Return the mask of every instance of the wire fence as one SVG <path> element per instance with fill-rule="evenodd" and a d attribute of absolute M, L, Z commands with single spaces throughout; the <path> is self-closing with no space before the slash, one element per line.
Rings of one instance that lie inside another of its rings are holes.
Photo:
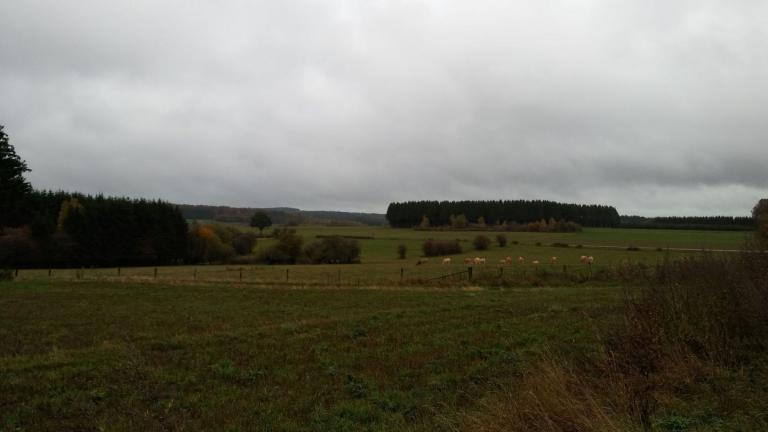
<path fill-rule="evenodd" d="M 503 281 L 523 280 L 535 277 L 574 277 L 582 279 L 591 277 L 596 270 L 592 265 L 505 265 L 400 266 L 389 264 L 359 264 L 343 265 L 242 266 L 212 265 L 188 266 L 45 269 L 18 269 L 13 272 L 17 280 L 85 281 L 166 282 L 234 283 L 272 285 L 355 286 L 416 284 L 436 284 L 471 283 L 477 281 Z"/>

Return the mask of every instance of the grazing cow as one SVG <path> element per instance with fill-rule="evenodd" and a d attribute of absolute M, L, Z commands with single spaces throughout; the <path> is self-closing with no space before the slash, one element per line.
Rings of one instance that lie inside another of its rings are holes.
<path fill-rule="evenodd" d="M 533 260 L 531 264 L 535 266 L 538 266 L 539 265 L 539 261 L 537 260 Z"/>
<path fill-rule="evenodd" d="M 583 255 L 580 257 L 580 261 L 582 264 L 586 264 L 587 262 L 588 257 Z"/>
<path fill-rule="evenodd" d="M 449 257 L 442 259 L 442 263 L 443 265 L 447 264 L 451 264 L 451 260 L 452 261 L 450 257 Z"/>
<path fill-rule="evenodd" d="M 593 256 L 588 256 L 586 262 L 587 260 L 587 264 L 591 265 L 592 264 L 594 260 Z"/>
<path fill-rule="evenodd" d="M 480 265 L 481 264 L 485 264 L 486 262 L 486 258 L 484 257 L 475 257 L 474 260 L 474 264 Z"/>
<path fill-rule="evenodd" d="M 464 259 L 464 264 L 471 264 L 473 263 L 473 259 L 468 257 L 467 257 L 465 258 Z"/>
<path fill-rule="evenodd" d="M 559 259 L 555 256 L 552 256 L 550 260 L 552 264 L 556 264 L 558 260 Z"/>
<path fill-rule="evenodd" d="M 422 258 L 424 259 L 419 259 L 416 264 L 416 265 L 420 265 L 425 264 L 429 262 L 429 259 L 427 258 Z"/>
<path fill-rule="evenodd" d="M 518 261 L 520 264 L 524 264 L 525 262 L 525 258 L 521 256 L 518 257 Z"/>

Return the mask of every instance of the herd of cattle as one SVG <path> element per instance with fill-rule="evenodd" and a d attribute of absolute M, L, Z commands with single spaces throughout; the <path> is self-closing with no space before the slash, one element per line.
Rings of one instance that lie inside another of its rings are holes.
<path fill-rule="evenodd" d="M 486 264 L 487 260 L 485 257 L 467 257 L 463 259 L 464 264 L 473 265 L 481 265 Z M 594 256 L 586 256 L 582 255 L 579 260 L 582 264 L 591 265 L 594 261 Z M 498 261 L 500 265 L 509 265 L 514 263 L 514 260 L 510 255 Z M 442 264 L 445 265 L 452 264 L 453 261 L 451 257 L 442 258 Z M 417 261 L 416 265 L 428 264 L 429 260 L 428 258 L 422 258 Z M 523 256 L 519 256 L 516 261 L 521 265 L 525 265 L 526 260 Z M 555 265 L 558 261 L 558 257 L 552 256 L 550 259 L 550 264 Z M 530 261 L 531 265 L 537 266 L 541 264 L 539 260 Z"/>

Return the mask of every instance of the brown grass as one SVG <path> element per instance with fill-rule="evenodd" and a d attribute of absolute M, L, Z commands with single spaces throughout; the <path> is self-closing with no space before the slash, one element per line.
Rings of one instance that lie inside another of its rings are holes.
<path fill-rule="evenodd" d="M 466 418 L 460 430 L 481 432 L 514 431 L 570 432 L 585 431 L 625 431 L 630 419 L 617 408 L 615 400 L 621 398 L 606 398 L 600 383 L 574 371 L 571 367 L 562 361 L 551 357 L 545 357 L 535 368 L 523 374 L 519 381 L 502 390 L 483 404 L 483 412 Z"/>
<path fill-rule="evenodd" d="M 655 282 L 629 290 L 618 321 L 602 323 L 597 352 L 575 366 L 558 356 L 546 355 L 520 378 L 486 400 L 480 412 L 466 416 L 460 430 L 473 431 L 549 431 L 556 432 L 650 430 L 658 429 L 659 413 L 675 402 L 681 388 L 695 392 L 711 401 L 714 411 L 723 416 L 763 418 L 766 407 L 756 401 L 764 390 L 748 380 L 739 380 L 751 366 L 762 375 L 768 346 L 768 253 L 753 251 L 741 255 L 721 256 L 705 254 L 697 258 L 665 263 L 654 270 Z M 727 388 L 714 392 L 709 385 L 725 379 L 729 381 Z M 677 427 L 688 419 L 678 420 L 671 427 Z M 683 430 L 663 426 L 660 430 Z M 754 420 L 750 426 L 766 424 Z M 647 279 L 644 268 L 641 277 Z"/>

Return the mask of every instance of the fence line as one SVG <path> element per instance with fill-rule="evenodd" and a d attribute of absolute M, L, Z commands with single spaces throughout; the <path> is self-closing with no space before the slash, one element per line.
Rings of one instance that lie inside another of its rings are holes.
<path fill-rule="evenodd" d="M 457 282 L 472 281 L 474 277 L 480 277 L 486 283 L 496 280 L 502 282 L 526 279 L 530 276 L 544 277 L 562 275 L 571 278 L 591 278 L 593 271 L 592 265 L 543 264 L 538 266 L 526 265 L 509 265 L 505 266 L 479 265 L 466 267 L 459 271 L 444 272 L 452 268 L 439 266 L 409 268 L 388 266 L 383 268 L 375 265 L 369 266 L 354 266 L 332 269 L 325 267 L 317 268 L 313 266 L 224 266 L 164 267 L 118 268 L 41 269 L 37 270 L 15 269 L 14 275 L 27 280 L 42 279 L 67 280 L 172 281 L 190 281 L 216 283 L 243 283 L 284 285 L 289 284 L 301 285 L 354 286 L 384 284 L 422 284 L 455 278 Z M 618 273 L 628 268 L 621 265 L 616 268 L 608 263 L 600 267 L 610 273 Z"/>

